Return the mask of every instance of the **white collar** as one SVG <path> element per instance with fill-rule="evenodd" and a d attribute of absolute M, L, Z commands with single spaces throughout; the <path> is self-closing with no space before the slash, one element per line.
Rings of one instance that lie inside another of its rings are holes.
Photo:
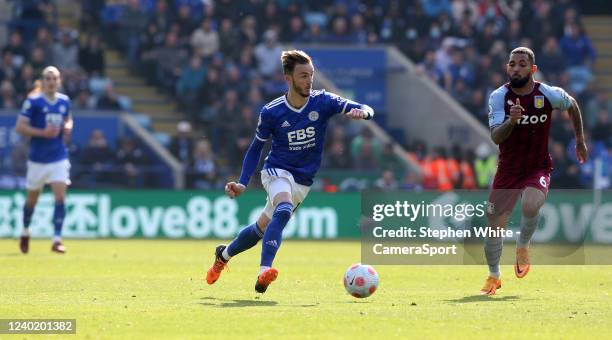
<path fill-rule="evenodd" d="M 302 107 L 298 109 L 292 106 L 287 100 L 287 96 L 285 95 L 283 95 L 283 100 L 286 106 L 293 111 L 297 113 L 301 113 L 308 104 L 309 103 L 310 95 L 307 100 Z"/>
<path fill-rule="evenodd" d="M 52 105 L 56 104 L 59 99 L 59 98 L 56 92 L 55 99 L 56 100 L 52 100 L 49 98 L 43 93 L 42 92 L 42 96 L 45 101 L 50 105 Z"/>

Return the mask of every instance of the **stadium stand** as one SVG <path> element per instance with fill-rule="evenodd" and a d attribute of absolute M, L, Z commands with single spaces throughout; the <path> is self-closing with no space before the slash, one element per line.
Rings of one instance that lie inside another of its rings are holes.
<path fill-rule="evenodd" d="M 474 0 L 412 1 L 382 0 L 342 1 L 247 1 L 130 0 L 126 1 L 82 1 L 81 32 L 100 31 L 105 33 L 103 37 L 89 36 L 79 45 L 76 31 L 58 27 L 55 19 L 36 24 L 29 21 L 9 25 L 9 40 L 3 48 L 0 101 L 3 108 L 17 108 L 40 67 L 49 59 L 66 69 L 66 91 L 80 107 L 131 110 L 148 114 L 155 131 L 178 135 L 174 138 L 160 138 L 185 166 L 188 188 L 219 188 L 227 178 L 235 178 L 240 169 L 243 154 L 252 136 L 259 109 L 263 103 L 284 93 L 284 85 L 278 59 L 283 43 L 323 43 L 362 46 L 392 42 L 417 65 L 418 73 L 433 80 L 486 126 L 488 94 L 506 81 L 503 66 L 511 49 L 521 44 L 534 49 L 540 69 L 538 79 L 566 88 L 582 104 L 593 158 L 603 160 L 605 173 L 609 178 L 611 163 L 610 113 L 612 108 L 612 78 L 606 75 L 594 77 L 594 70 L 601 70 L 609 64 L 608 45 L 591 41 L 591 36 L 601 37 L 611 33 L 612 26 L 582 18 L 579 10 L 567 1 Z M 412 158 L 419 161 L 425 175 L 421 178 L 396 165 L 377 140 L 368 141 L 368 130 L 343 129 L 342 122 L 331 127 L 324 167 L 340 169 L 364 169 L 376 172 L 378 187 L 392 187 L 387 169 L 394 174 L 400 188 L 417 189 L 488 188 L 495 164 L 494 150 L 485 146 L 473 151 L 447 145 L 426 145 L 421 141 L 408 138 L 400 140 Z M 554 187 L 592 187 L 593 165 L 578 167 L 573 152 L 571 126 L 568 117 L 560 115 L 553 122 L 551 148 L 555 160 Z M 42 9 L 34 16 L 51 18 L 56 11 L 51 2 L 33 1 Z M 323 190 L 337 190 L 336 186 L 329 186 L 323 173 L 323 183 L 314 187 Z M 104 44 L 120 51 L 101 51 Z M 56 61 L 54 55 L 71 56 Z M 383 122 L 379 122 L 384 129 L 392 129 Z M 27 56 L 25 44 L 32 52 Z"/>

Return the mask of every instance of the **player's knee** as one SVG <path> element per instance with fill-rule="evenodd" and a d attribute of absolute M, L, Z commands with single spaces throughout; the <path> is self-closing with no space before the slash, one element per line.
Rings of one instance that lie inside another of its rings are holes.
<path fill-rule="evenodd" d="M 522 206 L 522 215 L 528 218 L 532 218 L 536 216 L 539 212 L 539 206 L 532 204 L 527 204 Z"/>
<path fill-rule="evenodd" d="M 281 202 L 276 206 L 273 217 L 281 219 L 287 221 L 290 219 L 293 209 L 293 204 L 290 202 Z"/>

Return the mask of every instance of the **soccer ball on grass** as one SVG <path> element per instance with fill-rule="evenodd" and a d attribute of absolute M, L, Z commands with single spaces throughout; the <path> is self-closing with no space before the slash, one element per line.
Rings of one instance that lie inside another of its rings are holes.
<path fill-rule="evenodd" d="M 343 280 L 345 288 L 349 294 L 357 298 L 364 298 L 368 297 L 374 293 L 378 287 L 379 279 L 378 274 L 372 266 L 358 263 L 349 267 L 346 272 Z"/>

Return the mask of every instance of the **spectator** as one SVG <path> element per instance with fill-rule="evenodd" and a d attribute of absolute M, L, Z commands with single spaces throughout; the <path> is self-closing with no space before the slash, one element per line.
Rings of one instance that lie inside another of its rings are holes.
<path fill-rule="evenodd" d="M 186 121 L 182 121 L 177 124 L 177 134 L 173 137 L 169 148 L 171 152 L 181 163 L 185 168 L 189 167 L 193 161 L 193 146 L 192 127 L 190 123 Z"/>
<path fill-rule="evenodd" d="M 332 169 L 350 169 L 352 166 L 352 160 L 349 153 L 346 150 L 346 144 L 343 143 L 342 140 L 334 140 L 331 144 L 328 151 L 326 151 L 325 156 L 325 167 Z"/>
<path fill-rule="evenodd" d="M 140 7 L 139 0 L 128 0 L 128 5 L 125 9 L 121 17 L 119 24 L 121 30 L 120 39 L 124 48 L 127 52 L 128 61 L 132 64 L 137 62 L 140 40 L 140 33 L 145 29 L 147 22 L 147 17 Z"/>
<path fill-rule="evenodd" d="M 351 144 L 351 154 L 356 166 L 361 169 L 366 169 L 370 168 L 374 169 L 378 167 L 381 150 L 380 144 L 374 137 L 372 132 L 368 127 L 364 127 L 361 131 L 360 135 L 354 138 Z"/>
<path fill-rule="evenodd" d="M 551 188 L 564 189 L 578 188 L 580 185 L 577 179 L 579 172 L 578 166 L 569 160 L 565 151 L 563 144 L 556 142 L 551 142 L 551 156 L 554 160 L 554 167 L 551 177 Z"/>
<path fill-rule="evenodd" d="M 561 38 L 560 45 L 563 54 L 567 61 L 569 67 L 584 66 L 590 69 L 594 63 L 596 58 L 596 54 L 590 40 L 583 32 L 581 27 L 577 23 L 573 23 L 569 27 L 566 34 Z"/>
<path fill-rule="evenodd" d="M 496 172 L 497 166 L 497 158 L 492 152 L 490 147 L 487 144 L 483 143 L 477 147 L 476 152 L 476 159 L 474 162 L 474 170 L 476 179 L 476 183 L 479 189 L 488 189 Z"/>
<path fill-rule="evenodd" d="M 98 129 L 94 129 L 91 133 L 87 146 L 86 146 L 81 160 L 83 164 L 87 169 L 84 173 L 87 186 L 94 187 L 104 183 L 108 183 L 112 181 L 112 170 L 114 166 L 114 153 L 109 146 L 106 138 L 102 130 Z"/>
<path fill-rule="evenodd" d="M 206 19 L 202 21 L 201 27 L 194 31 L 191 36 L 190 43 L 193 50 L 194 55 L 201 58 L 209 58 L 215 53 L 219 50 L 219 36 L 216 30 L 212 29 L 212 24 L 210 19 Z"/>
<path fill-rule="evenodd" d="M 612 145 L 612 125 L 610 121 L 610 112 L 606 110 L 601 110 L 598 115 L 598 119 L 593 129 L 591 134 L 592 138 L 595 142 L 601 142 L 605 145 Z"/>
<path fill-rule="evenodd" d="M 23 43 L 22 36 L 18 31 L 15 31 L 10 34 L 9 44 L 2 49 L 2 52 L 10 51 L 12 55 L 12 65 L 18 69 L 22 67 L 26 60 L 27 55 L 27 51 Z"/>
<path fill-rule="evenodd" d="M 17 109 L 17 104 L 14 99 L 15 95 L 14 96 L 15 91 L 13 86 L 10 82 L 5 80 L 0 85 L 0 108 L 5 109 Z"/>
<path fill-rule="evenodd" d="M 146 182 L 146 174 L 143 167 L 146 165 L 146 160 L 143 151 L 138 147 L 133 139 L 129 138 L 124 138 L 120 140 L 120 146 L 116 156 L 116 161 L 119 167 L 118 176 L 116 182 L 124 186 L 133 187 L 142 187 Z"/>
<path fill-rule="evenodd" d="M 233 60 L 237 60 L 239 56 L 240 45 L 239 44 L 239 36 L 231 20 L 227 18 L 221 20 L 219 32 L 219 49 L 222 54 Z"/>
<path fill-rule="evenodd" d="M 53 63 L 57 68 L 61 70 L 64 76 L 68 77 L 72 74 L 77 72 L 79 66 L 78 61 L 78 56 L 79 52 L 78 47 L 75 42 L 74 36 L 76 36 L 76 32 L 68 30 L 65 30 L 60 33 L 60 41 L 54 44 L 52 56 Z"/>
<path fill-rule="evenodd" d="M 177 89 L 176 93 L 178 98 L 182 105 L 189 115 L 193 117 L 196 114 L 198 105 L 198 96 L 204 82 L 206 73 L 205 67 L 202 64 L 200 57 L 193 55 L 188 66 L 184 68 L 177 84 Z"/>
<path fill-rule="evenodd" d="M 541 71 L 545 73 L 548 82 L 554 83 L 558 83 L 558 75 L 562 73 L 566 68 L 565 59 L 560 50 L 558 44 L 557 39 L 552 36 L 547 38 L 541 56 L 538 57 L 538 67 Z"/>
<path fill-rule="evenodd" d="M 32 49 L 39 48 L 43 51 L 43 60 L 46 57 L 51 57 L 53 53 L 53 39 L 50 33 L 48 28 L 43 26 L 43 27 L 38 28 L 35 41 L 33 42 L 31 47 Z"/>
<path fill-rule="evenodd" d="M 382 176 L 376 180 L 374 186 L 379 190 L 387 192 L 391 192 L 397 190 L 399 186 L 398 185 L 397 181 L 394 174 L 391 170 L 387 170 L 383 171 Z"/>
<path fill-rule="evenodd" d="M 27 93 L 31 89 L 34 87 L 35 77 L 33 68 L 30 64 L 26 64 L 22 67 L 20 77 L 14 82 L 15 86 L 15 91 L 16 91 L 20 101 L 23 99 L 23 95 Z"/>
<path fill-rule="evenodd" d="M 193 158 L 193 165 L 191 170 L 189 183 L 191 188 L 200 189 L 210 189 L 214 188 L 216 179 L 216 170 L 215 157 L 212 151 L 210 143 L 206 140 L 199 140 L 195 146 Z"/>
<path fill-rule="evenodd" d="M 115 91 L 114 86 L 110 82 L 106 88 L 103 96 L 98 99 L 96 106 L 97 109 L 102 110 L 117 110 L 117 111 L 122 109 L 119 100 L 118 96 Z"/>
<path fill-rule="evenodd" d="M 47 61 L 44 50 L 40 47 L 36 47 L 32 49 L 30 59 L 30 63 L 33 68 L 33 73 L 37 75 L 40 75 L 45 67 L 47 66 Z M 51 54 L 47 55 L 51 56 Z"/>
<path fill-rule="evenodd" d="M 91 98 L 90 92 L 87 90 L 83 90 L 78 93 L 75 100 L 72 103 L 72 108 L 76 110 L 84 110 L 91 109 L 95 107 L 95 103 L 92 101 L 96 99 L 92 97 Z"/>
<path fill-rule="evenodd" d="M 584 112 L 583 119 L 584 119 L 586 128 L 590 130 L 594 128 L 600 111 L 605 110 L 612 113 L 612 100 L 608 99 L 608 91 L 602 90 L 597 92 L 595 97 L 588 101 Z"/>
<path fill-rule="evenodd" d="M 381 160 L 381 165 L 382 169 L 392 171 L 394 175 L 398 176 L 403 175 L 404 166 L 400 160 L 396 155 L 394 151 L 392 143 L 386 143 L 382 149 Z"/>
<path fill-rule="evenodd" d="M 178 38 L 177 34 L 173 32 L 169 32 L 166 36 L 164 47 L 163 45 L 155 49 L 153 53 L 154 59 L 157 66 L 157 82 L 163 87 L 167 89 L 174 89 L 181 72 L 182 66 L 186 56 L 186 52 L 178 47 Z"/>
<path fill-rule="evenodd" d="M 105 73 L 105 61 L 103 49 L 100 41 L 99 37 L 94 35 L 89 37 L 86 46 L 79 50 L 79 64 L 83 69 L 90 77 L 95 76 L 102 77 Z"/>
<path fill-rule="evenodd" d="M 168 5 L 166 0 L 157 0 L 155 9 L 149 19 L 149 25 L 153 24 L 157 28 L 162 32 L 165 32 L 169 30 L 172 22 L 173 22 L 172 16 L 168 9 Z"/>
<path fill-rule="evenodd" d="M 272 77 L 276 71 L 280 69 L 280 55 L 282 51 L 282 47 L 277 43 L 277 34 L 274 30 L 269 30 L 264 33 L 264 41 L 256 46 L 254 53 L 258 63 L 258 70 L 261 75 L 265 77 Z"/>

